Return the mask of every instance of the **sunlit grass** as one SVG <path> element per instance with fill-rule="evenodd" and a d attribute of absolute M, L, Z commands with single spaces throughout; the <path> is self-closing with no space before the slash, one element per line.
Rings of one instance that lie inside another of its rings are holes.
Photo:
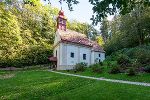
<path fill-rule="evenodd" d="M 104 68 L 102 72 L 103 73 L 96 73 L 92 72 L 92 69 L 90 68 L 85 68 L 87 69 L 83 72 L 79 72 L 75 73 L 73 70 L 68 72 L 69 71 L 60 71 L 62 72 L 76 74 L 87 76 L 97 77 L 101 77 L 113 79 L 126 80 L 131 81 L 146 82 L 150 83 L 150 74 L 148 73 L 139 73 L 135 76 L 129 76 L 125 73 L 113 74 L 109 74 L 110 68 L 109 68 L 106 66 L 104 66 Z"/>
<path fill-rule="evenodd" d="M 108 100 L 127 100 L 131 99 L 142 100 L 147 100 L 150 96 L 150 87 L 139 86 L 124 84 L 115 83 L 100 81 L 93 80 L 75 77 L 62 75 L 53 73 L 47 71 L 41 70 L 35 70 L 37 71 L 32 70 L 28 71 L 24 71 L 15 71 L 7 72 L 5 73 L 15 74 L 15 76 L 11 78 L 7 79 L 0 79 L 0 99 L 16 99 L 23 100 L 21 99 L 31 100 L 38 99 L 57 100 L 94 100 L 92 99 L 97 100 L 103 99 Z"/>

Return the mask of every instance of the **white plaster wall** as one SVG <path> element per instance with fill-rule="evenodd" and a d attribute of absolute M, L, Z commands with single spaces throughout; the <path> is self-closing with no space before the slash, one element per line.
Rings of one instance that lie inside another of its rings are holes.
<path fill-rule="evenodd" d="M 59 45 L 57 50 L 60 52 L 60 56 L 59 57 L 61 58 L 59 58 L 57 70 L 61 70 L 72 69 L 74 68 L 74 65 L 78 64 L 76 63 L 84 62 L 88 64 L 89 66 L 91 63 L 91 50 L 90 48 L 77 45 L 75 45 L 64 43 L 60 43 L 60 45 Z M 83 54 L 86 54 L 86 60 L 83 60 Z M 74 52 L 74 58 L 73 58 L 70 56 L 72 51 L 73 54 Z"/>
<path fill-rule="evenodd" d="M 69 44 L 67 44 L 67 51 L 66 49 L 67 53 L 66 55 L 67 57 L 67 65 L 76 65 L 74 64 L 78 63 L 78 46 Z M 73 58 L 70 56 L 71 52 L 74 53 L 74 58 Z"/>
<path fill-rule="evenodd" d="M 101 61 L 104 61 L 105 59 L 105 53 L 101 53 Z"/>
<path fill-rule="evenodd" d="M 95 62 L 94 51 L 92 51 L 91 54 L 91 64 L 94 64 Z"/>
<path fill-rule="evenodd" d="M 91 63 L 91 52 L 90 48 L 84 47 L 79 47 L 79 62 L 83 62 L 88 64 L 89 66 Z M 84 61 L 83 58 L 83 54 L 86 54 L 86 59 Z"/>
<path fill-rule="evenodd" d="M 58 32 L 59 31 L 56 31 L 55 36 L 54 42 L 54 46 L 61 40 L 60 36 Z"/>
<path fill-rule="evenodd" d="M 53 53 L 55 58 L 56 56 L 57 58 L 57 66 L 59 66 L 60 62 L 60 46 L 58 44 L 54 49 Z M 57 52 L 57 57 L 56 54 L 56 50 Z"/>
<path fill-rule="evenodd" d="M 105 59 L 105 53 L 99 52 L 94 52 L 94 63 L 98 63 L 96 62 L 96 58 L 99 63 L 99 58 L 102 63 Z M 100 58 L 99 56 L 100 53 Z"/>

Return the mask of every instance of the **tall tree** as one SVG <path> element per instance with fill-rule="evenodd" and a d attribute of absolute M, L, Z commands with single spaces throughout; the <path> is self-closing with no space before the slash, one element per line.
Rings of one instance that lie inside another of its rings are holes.
<path fill-rule="evenodd" d="M 82 23 L 75 20 L 71 21 L 67 23 L 67 28 L 73 30 L 77 31 L 78 32 L 85 34 L 86 36 L 92 40 L 96 40 L 96 37 L 99 33 L 94 27 L 93 25 L 89 25 L 88 23 Z"/>
<path fill-rule="evenodd" d="M 108 41 L 107 41 L 105 45 L 105 49 L 110 53 L 114 51 L 116 51 L 120 49 L 126 48 L 133 47 L 141 45 L 150 43 L 149 40 L 150 42 L 150 26 L 149 28 L 150 24 L 149 25 L 150 18 L 149 13 L 150 8 L 146 7 L 147 8 L 140 9 L 136 9 L 131 12 L 131 13 L 124 15 L 119 15 L 111 22 L 110 29 L 112 36 L 112 38 Z M 140 15 L 139 13 L 140 11 Z"/>
<path fill-rule="evenodd" d="M 109 35 L 109 21 L 106 20 L 108 19 L 103 19 L 102 24 L 101 22 L 101 27 L 100 27 L 102 38 L 103 36 L 104 43 L 106 43 L 107 39 L 108 41 Z"/>

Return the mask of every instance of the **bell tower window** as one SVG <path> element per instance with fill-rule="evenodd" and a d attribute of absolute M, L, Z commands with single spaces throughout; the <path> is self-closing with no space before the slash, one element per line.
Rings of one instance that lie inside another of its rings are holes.
<path fill-rule="evenodd" d="M 59 14 L 57 18 L 57 29 L 63 30 L 66 31 L 66 23 L 67 19 L 65 18 L 64 13 L 61 9 L 59 12 Z"/>

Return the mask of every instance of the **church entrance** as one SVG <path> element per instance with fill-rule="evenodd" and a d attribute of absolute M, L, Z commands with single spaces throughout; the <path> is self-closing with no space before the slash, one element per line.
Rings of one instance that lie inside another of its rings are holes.
<path fill-rule="evenodd" d="M 57 57 L 49 57 L 49 61 L 53 64 L 50 66 L 50 69 L 55 70 L 57 69 Z"/>

